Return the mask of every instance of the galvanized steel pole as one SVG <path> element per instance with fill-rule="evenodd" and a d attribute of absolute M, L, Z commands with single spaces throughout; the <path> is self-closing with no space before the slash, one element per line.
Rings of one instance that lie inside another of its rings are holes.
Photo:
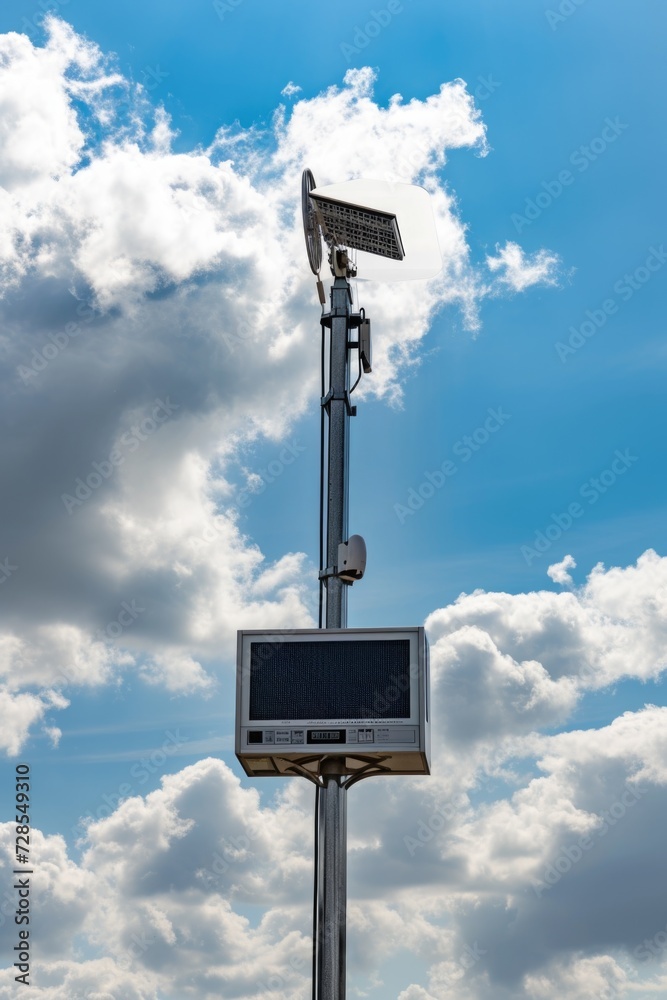
<path fill-rule="evenodd" d="M 347 831 L 346 790 L 343 784 L 345 758 L 333 758 L 323 764 L 322 784 L 317 791 L 317 830 L 316 911 L 314 915 L 314 971 L 313 1000 L 345 1000 L 346 976 Z M 330 324 L 329 387 L 323 403 L 328 413 L 325 564 L 321 569 L 336 567 L 338 560 L 338 546 L 348 538 L 349 450 L 349 336 L 352 299 L 350 285 L 345 277 L 336 277 L 331 292 L 331 310 L 325 321 Z M 329 575 L 326 581 L 325 628 L 347 628 L 347 585 L 337 576 Z"/>
<path fill-rule="evenodd" d="M 347 539 L 348 521 L 349 465 L 349 382 L 348 365 L 349 319 L 351 311 L 351 288 L 346 278 L 336 277 L 331 292 L 329 386 L 327 406 L 329 416 L 327 501 L 326 510 L 326 559 L 328 568 L 336 566 L 338 559 L 338 545 Z M 331 576 L 326 579 L 326 628 L 345 628 L 347 624 L 347 586 L 339 577 Z"/>

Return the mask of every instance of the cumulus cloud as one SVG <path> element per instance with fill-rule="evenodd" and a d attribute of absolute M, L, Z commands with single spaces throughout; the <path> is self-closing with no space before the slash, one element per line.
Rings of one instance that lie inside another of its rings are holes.
<path fill-rule="evenodd" d="M 316 573 L 303 552 L 285 551 L 269 562 L 247 532 L 240 495 L 253 498 L 271 484 L 247 456 L 258 441 L 275 449 L 274 462 L 298 461 L 303 449 L 293 424 L 318 394 L 312 280 L 304 264 L 298 200 L 300 171 L 308 164 L 321 184 L 362 175 L 423 184 L 432 193 L 444 273 L 425 286 L 365 287 L 364 304 L 375 320 L 375 373 L 364 390 L 393 401 L 438 308 L 454 303 L 473 332 L 484 295 L 556 283 L 559 261 L 545 249 L 530 255 L 511 242 L 486 259 L 493 281 L 472 260 L 454 194 L 442 181 L 451 148 L 487 153 L 484 124 L 463 81 L 449 82 L 423 101 L 394 96 L 383 109 L 373 98 L 374 73 L 363 67 L 315 97 L 299 97 L 292 82 L 267 134 L 222 127 L 209 148 L 175 153 L 169 119 L 116 71 L 111 60 L 56 17 L 48 19 L 45 46 L 13 33 L 0 37 L 0 287 L 2 415 L 13 431 L 0 441 L 5 503 L 0 551 L 16 567 L 3 585 L 0 710 L 1 748 L 15 755 L 35 728 L 57 743 L 53 716 L 81 691 L 123 682 L 127 674 L 174 694 L 211 695 L 232 658 L 236 628 L 312 625 Z M 421 973 L 400 992 L 400 1000 L 513 1000 L 664 991 L 659 934 L 664 930 L 665 708 L 649 706 L 597 729 L 555 733 L 585 694 L 626 678 L 657 680 L 664 670 L 667 633 L 667 560 L 649 549 L 631 567 L 594 567 L 582 587 L 573 587 L 570 556 L 549 568 L 550 579 L 572 588 L 567 593 L 468 593 L 428 617 L 433 662 L 434 766 L 431 778 L 375 779 L 350 791 L 349 969 L 358 991 L 372 991 L 384 961 L 402 952 Z M 35 995 L 51 1000 L 201 996 L 285 1000 L 309 989 L 312 788 L 297 779 L 268 790 L 244 787 L 225 764 L 210 758 L 163 778 L 160 789 L 120 801 L 105 819 L 81 821 L 80 861 L 73 861 L 64 838 L 35 829 Z M 0 827 L 3 936 L 11 929 L 14 824 Z M 14 997 L 13 969 L 0 971 L 0 999 Z"/>
<path fill-rule="evenodd" d="M 269 133 L 221 127 L 209 148 L 175 153 L 169 120 L 162 109 L 150 107 L 145 90 L 121 77 L 110 57 L 55 16 L 45 18 L 47 41 L 41 46 L 14 32 L 0 37 L 2 92 L 0 175 L 0 288 L 2 416 L 14 430 L 0 445 L 5 482 L 3 524 L 12 526 L 0 544 L 16 568 L 3 591 L 6 615 L 0 646 L 9 697 L 26 686 L 69 688 L 117 683 L 131 669 L 146 683 L 177 693 L 212 691 L 220 658 L 231 660 L 237 627 L 313 624 L 316 570 L 301 553 L 287 552 L 270 564 L 246 532 L 237 466 L 240 457 L 250 497 L 267 485 L 267 478 L 243 459 L 252 444 L 274 442 L 277 458 L 290 450 L 295 462 L 304 446 L 289 440 L 295 423 L 318 393 L 312 279 L 304 265 L 298 203 L 302 168 L 311 165 L 320 184 L 362 175 L 423 184 L 432 194 L 444 269 L 434 281 L 395 288 L 366 287 L 363 302 L 375 320 L 374 377 L 364 391 L 398 401 L 402 378 L 439 307 L 458 304 L 470 329 L 478 327 L 478 303 L 488 290 L 470 259 L 464 225 L 440 174 L 453 147 L 486 152 L 484 123 L 463 80 L 452 81 L 422 101 L 394 96 L 384 108 L 373 99 L 374 72 L 368 68 L 348 70 L 343 83 L 312 97 L 297 97 L 294 83 L 284 89 L 294 103 L 278 108 Z M 30 693 L 30 719 L 41 719 L 40 695 Z"/>
<path fill-rule="evenodd" d="M 486 261 L 488 268 L 494 273 L 498 272 L 498 282 L 516 292 L 521 292 L 536 284 L 556 285 L 560 260 L 558 256 L 545 250 L 541 250 L 532 255 L 526 254 L 518 244 L 508 240 L 504 247 L 496 246 L 496 256 L 488 255 Z"/>
<path fill-rule="evenodd" d="M 85 852 L 79 866 L 68 858 L 62 837 L 35 836 L 34 934 L 40 945 L 31 970 L 38 996 L 61 999 L 83 982 L 98 992 L 146 999 L 176 992 L 210 998 L 221 995 L 257 1000 L 272 988 L 281 1000 L 303 986 L 309 973 L 308 906 L 312 863 L 304 850 L 313 827 L 297 795 L 289 787 L 280 793 L 270 808 L 260 808 L 258 791 L 241 788 L 239 781 L 222 762 L 209 759 L 163 779 L 162 788 L 144 798 L 135 796 L 123 801 L 109 818 L 88 825 Z M 3 825 L 5 900 L 11 904 L 11 858 L 14 848 L 14 826 Z M 261 903 L 268 909 L 256 928 L 239 910 L 245 902 Z M 86 939 L 86 961 L 79 958 L 76 942 Z M 10 986 L 0 978 L 0 996 Z M 134 992 L 123 992 L 131 978 Z"/>
<path fill-rule="evenodd" d="M 43 721 L 50 710 L 66 708 L 69 703 L 60 693 L 48 690 L 38 694 L 26 692 L 16 694 L 4 686 L 0 686 L 0 749 L 13 756 L 18 754 L 31 728 L 38 722 Z M 56 745 L 60 734 L 58 728 L 47 728 L 47 733 Z"/>
<path fill-rule="evenodd" d="M 460 832 L 462 850 L 474 861 L 469 871 L 471 893 L 476 883 L 482 895 L 476 906 L 463 907 L 458 922 L 464 940 L 474 933 L 487 952 L 479 969 L 488 978 L 489 994 L 494 983 L 510 995 L 530 995 L 530 978 L 550 965 L 565 966 L 584 955 L 591 959 L 623 953 L 640 972 L 636 950 L 643 936 L 655 934 L 662 918 L 650 883 L 657 843 L 654 827 L 664 809 L 664 768 L 657 764 L 663 755 L 664 709 L 651 709 L 625 716 L 601 730 L 570 733 L 538 740 L 546 756 L 539 763 L 547 776 L 533 778 L 507 800 L 487 805 Z M 638 867 L 633 858 L 640 842 L 643 861 Z M 479 995 L 488 995 L 483 981 L 479 982 Z"/>
<path fill-rule="evenodd" d="M 562 585 L 569 586 L 573 584 L 573 579 L 568 570 L 576 567 L 576 562 L 571 554 L 567 554 L 560 562 L 550 565 L 547 570 L 548 576 L 555 582 Z"/>
<path fill-rule="evenodd" d="M 554 970 L 547 970 L 537 975 L 529 975 L 526 979 L 526 995 L 536 1000 L 549 1000 L 557 996 L 567 996 L 569 1000 L 587 1000 L 591 997 L 624 996 L 630 981 L 625 970 L 610 956 L 597 956 L 599 957 L 576 960 L 565 966 L 556 964 Z"/>
<path fill-rule="evenodd" d="M 0 185 L 5 192 L 34 187 L 39 183 L 67 176 L 78 163 L 86 140 L 71 98 L 84 96 L 88 105 L 94 108 L 98 97 L 109 88 L 124 83 L 120 74 L 105 72 L 105 61 L 98 47 L 78 36 L 69 25 L 57 18 L 49 21 L 49 37 L 43 48 L 34 47 L 28 37 L 13 32 L 0 36 Z"/>
<path fill-rule="evenodd" d="M 96 686 L 110 682 L 117 675 L 119 670 L 136 662 L 130 654 L 102 641 L 91 641 L 91 636 L 77 626 L 62 624 L 36 625 L 29 640 L 6 635 L 0 649 L 0 671 L 9 690 L 16 691 L 27 684 L 64 687 L 70 686 L 77 687 Z"/>
<path fill-rule="evenodd" d="M 664 926 L 660 902 L 664 880 L 658 875 L 659 886 L 650 887 L 660 865 L 659 830 L 665 808 L 664 707 L 626 714 L 607 727 L 548 736 L 531 735 L 495 751 L 495 766 L 503 767 L 481 783 L 467 776 L 457 781 L 458 791 L 443 788 L 442 768 L 455 765 L 444 753 L 419 793 L 416 786 L 401 788 L 393 809 L 381 810 L 377 784 L 367 784 L 360 823 L 371 823 L 375 841 L 350 858 L 350 883 L 365 886 L 365 872 L 372 869 L 375 891 L 389 909 L 409 899 L 428 924 L 429 973 L 405 992 L 417 1000 L 446 995 L 487 1000 L 556 995 L 568 982 L 577 996 L 596 983 L 613 985 L 625 996 L 625 975 L 655 991 L 661 981 L 659 939 Z M 396 862 L 401 850 L 412 871 L 410 887 L 403 885 Z"/>
<path fill-rule="evenodd" d="M 423 967 L 423 976 L 402 991 L 408 1000 L 430 1000 L 446 993 L 462 1000 L 541 1000 L 564 991 L 583 998 L 592 989 L 661 989 L 660 934 L 664 927 L 661 831 L 664 827 L 667 743 L 664 707 L 629 712 L 602 728 L 541 735 L 534 731 L 564 718 L 575 703 L 578 690 L 613 678 L 619 650 L 642 644 L 646 657 L 641 674 L 657 676 L 665 643 L 656 638 L 666 619 L 659 595 L 664 586 L 665 561 L 649 550 L 630 568 L 594 568 L 584 586 L 569 594 L 506 595 L 475 593 L 434 614 L 429 622 L 434 663 L 434 772 L 428 779 L 374 779 L 350 795 L 350 977 L 367 989 L 388 957 L 404 952 Z M 70 861 L 62 838 L 37 838 L 42 857 L 40 893 L 45 941 L 36 977 L 44 997 L 63 998 L 81 982 L 114 996 L 131 977 L 138 998 L 194 988 L 203 998 L 220 993 L 256 1000 L 269 986 L 284 998 L 307 986 L 310 914 L 312 794 L 305 782 L 284 782 L 271 801 L 261 803 L 257 788 L 246 789 L 224 764 L 210 758 L 163 779 L 160 790 L 121 801 L 108 818 L 84 823 L 80 864 Z M 257 906 L 263 916 L 251 925 L 243 908 Z M 89 942 L 85 961 L 75 951 L 74 940 Z M 12 848 L 12 826 L 6 825 L 6 858 Z M 59 909 L 60 922 L 48 917 L 50 907 Z M 621 607 L 627 617 L 620 623 L 612 617 Z M 583 654 L 588 654 L 588 669 L 579 670 Z M 577 639 L 563 644 L 569 627 Z"/>
<path fill-rule="evenodd" d="M 426 619 L 432 642 L 432 657 L 437 685 L 442 691 L 447 730 L 454 739 L 475 742 L 492 732 L 497 738 L 503 730 L 511 733 L 537 725 L 562 724 L 583 691 L 603 688 L 624 677 L 645 680 L 661 676 L 667 662 L 667 559 L 648 549 L 632 567 L 594 567 L 584 585 L 570 593 L 537 592 L 524 594 L 484 593 L 463 594 L 450 606 L 434 612 Z M 446 698 L 450 680 L 455 697 Z"/>
<path fill-rule="evenodd" d="M 530 734 L 496 749 L 496 772 L 483 781 L 465 766 L 444 768 L 447 750 L 440 739 L 433 776 L 428 779 L 374 779 L 350 794 L 349 911 L 348 973 L 358 989 L 368 989 L 389 956 L 405 953 L 425 972 L 401 993 L 405 1000 L 428 1000 L 447 994 L 462 1000 L 543 1000 L 560 994 L 585 997 L 594 989 L 659 989 L 665 884 L 661 833 L 666 819 L 666 708 L 649 708 L 622 716 L 604 728 L 547 735 Z M 138 998 L 186 995 L 189 990 L 206 999 L 219 995 L 257 1000 L 270 989 L 283 1000 L 308 989 L 313 795 L 307 782 L 286 781 L 264 802 L 220 761 L 209 758 L 163 778 L 160 790 L 121 801 L 109 817 L 87 824 L 80 863 L 70 860 L 62 837 L 36 835 L 35 897 L 41 954 L 34 959 L 38 995 L 59 1000 L 77 984 L 121 996 L 130 975 Z M 9 907 L 13 826 L 2 827 L 5 908 Z M 8 980 L 0 977 L 0 996 L 10 996 Z M 248 907 L 258 907 L 258 919 L 248 920 Z"/>
<path fill-rule="evenodd" d="M 299 92 L 303 89 L 300 86 L 295 84 L 290 80 L 286 85 L 281 91 L 281 95 L 288 97 L 292 97 Z"/>
<path fill-rule="evenodd" d="M 541 663 L 533 659 L 516 660 L 498 647 L 491 636 L 479 626 L 465 625 L 433 648 L 433 664 L 438 673 L 441 696 L 446 703 L 447 736 L 458 743 L 482 738 L 493 742 L 507 732 L 526 731 L 564 721 L 576 704 L 577 692 L 573 679 L 565 676 L 553 679 Z"/>

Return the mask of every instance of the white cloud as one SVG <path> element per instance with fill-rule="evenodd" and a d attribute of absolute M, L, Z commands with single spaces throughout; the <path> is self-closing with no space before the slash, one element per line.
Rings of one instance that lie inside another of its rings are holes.
<path fill-rule="evenodd" d="M 209 759 L 163 779 L 163 788 L 143 798 L 135 796 L 121 803 L 112 815 L 88 827 L 88 848 L 79 866 L 67 858 L 62 838 L 35 834 L 36 873 L 33 878 L 35 905 L 34 935 L 41 945 L 32 962 L 32 978 L 45 998 L 65 998 L 83 983 L 98 993 L 143 998 L 191 992 L 203 998 L 222 996 L 258 1000 L 271 988 L 283 1000 L 304 986 L 310 967 L 310 944 L 302 925 L 308 926 L 311 865 L 305 851 L 313 827 L 291 790 L 284 790 L 270 808 L 260 808 L 257 790 L 242 789 L 237 778 L 219 761 Z M 233 907 L 246 902 L 260 902 L 268 910 L 256 926 Z M 6 858 L 14 851 L 13 827 L 7 823 L 2 829 Z M 11 902 L 11 872 L 5 864 L 5 882 Z M 123 991 L 130 978 L 137 993 Z M 86 961 L 77 954 L 84 940 Z"/>
<path fill-rule="evenodd" d="M 610 956 L 599 956 L 595 958 L 583 959 L 564 966 L 557 962 L 552 972 L 548 970 L 537 975 L 528 976 L 526 982 L 526 995 L 534 1000 L 553 1000 L 557 997 L 567 996 L 568 1000 L 587 1000 L 591 997 L 607 997 L 624 996 L 629 985 L 628 977 L 624 969 Z"/>
<path fill-rule="evenodd" d="M 30 878 L 31 894 L 31 936 L 40 942 L 40 960 L 45 961 L 74 956 L 74 938 L 83 929 L 87 916 L 95 907 L 95 876 L 81 868 L 68 858 L 64 838 L 60 836 L 45 836 L 33 826 L 30 836 L 30 853 L 34 862 Z M 0 827 L 0 870 L 2 874 L 3 890 L 0 925 L 9 917 L 12 925 L 16 903 L 16 892 L 13 888 L 16 848 L 16 827 L 14 823 L 2 823 Z"/>
<path fill-rule="evenodd" d="M 547 570 L 548 576 L 555 582 L 565 586 L 569 586 L 573 584 L 573 579 L 568 570 L 576 567 L 576 562 L 571 554 L 567 554 L 560 562 L 550 565 Z"/>
<path fill-rule="evenodd" d="M 342 85 L 278 111 L 272 135 L 221 129 L 210 149 L 175 154 L 165 113 L 141 116 L 144 97 L 116 75 L 99 49 L 53 18 L 46 47 L 13 34 L 0 37 L 4 87 L 0 143 L 3 394 L 15 434 L 0 444 L 17 570 L 2 589 L 8 630 L 0 637 L 2 747 L 16 755 L 35 726 L 56 742 L 51 713 L 64 708 L 79 688 L 119 683 L 127 670 L 174 693 L 213 691 L 220 665 L 231 662 L 236 628 L 311 624 L 315 573 L 303 553 L 288 551 L 269 562 L 245 532 L 239 486 L 271 487 L 247 453 L 259 441 L 283 453 L 294 423 L 318 394 L 312 287 L 298 223 L 299 172 L 307 163 L 320 183 L 362 175 L 424 183 L 432 193 L 444 263 L 443 276 L 427 285 L 363 289 L 376 334 L 376 371 L 364 389 L 393 400 L 437 309 L 454 302 L 474 331 L 480 299 L 502 285 L 515 291 L 556 281 L 558 260 L 545 250 L 530 257 L 511 242 L 486 260 L 497 281 L 489 287 L 471 260 L 464 224 L 440 174 L 453 147 L 486 152 L 484 125 L 462 80 L 423 100 L 374 102 L 372 70 L 350 70 Z M 649 550 L 631 567 L 594 568 L 583 586 L 566 593 L 474 593 L 429 616 L 434 672 L 434 766 L 431 778 L 376 779 L 350 792 L 350 971 L 359 991 L 372 991 L 383 962 L 402 951 L 421 970 L 400 1000 L 548 1000 L 606 990 L 664 993 L 664 976 L 635 949 L 664 929 L 665 708 L 647 707 L 601 728 L 543 736 L 534 730 L 563 724 L 582 693 L 627 678 L 660 678 L 667 648 L 667 560 Z M 88 824 L 80 864 L 69 859 L 64 839 L 35 831 L 36 995 L 51 1000 L 201 996 L 285 1000 L 309 989 L 312 788 L 290 780 L 262 800 L 218 760 L 206 759 L 164 779 L 160 790 L 122 800 L 107 818 Z M 2 826 L 3 924 L 12 913 L 13 824 Z M 69 514 L 61 500 L 98 467 L 99 482 Z M 176 404 L 169 419 L 147 430 L 157 398 Z M 0 972 L 1 1000 L 15 996 L 13 969 Z M 568 558 L 550 568 L 551 579 L 571 586 Z"/>
<path fill-rule="evenodd" d="M 25 692 L 17 695 L 4 686 L 0 688 L 0 748 L 13 756 L 18 754 L 31 728 L 38 722 L 42 721 L 50 710 L 66 708 L 69 703 L 63 696 L 56 692 L 47 690 L 38 695 Z M 47 730 L 55 741 L 58 730 Z"/>
<path fill-rule="evenodd" d="M 426 623 L 431 635 L 433 660 L 437 678 L 445 696 L 450 675 L 456 680 L 456 705 L 446 709 L 453 730 L 468 740 L 482 739 L 491 716 L 495 733 L 506 723 L 508 732 L 515 732 L 515 725 L 530 724 L 531 713 L 545 713 L 540 724 L 557 724 L 574 704 L 578 692 L 605 687 L 622 677 L 643 680 L 660 677 L 667 663 L 667 559 L 648 549 L 632 567 L 607 569 L 597 564 L 582 587 L 570 593 L 537 592 L 516 595 L 478 591 L 460 596 L 452 606 L 431 613 Z M 477 688 L 464 683 L 469 668 L 478 679 Z M 474 724 L 479 700 L 480 723 Z M 467 729 L 459 720 L 468 718 Z"/>
<path fill-rule="evenodd" d="M 500 272 L 497 280 L 515 292 L 521 292 L 536 284 L 555 285 L 558 279 L 558 271 L 560 264 L 560 257 L 545 250 L 540 250 L 531 256 L 525 253 L 519 245 L 508 240 L 504 247 L 496 246 L 496 256 L 487 255 L 486 260 L 487 265 L 492 272 Z"/>
<path fill-rule="evenodd" d="M 161 684 L 170 692 L 184 692 L 205 691 L 212 687 L 214 683 L 199 663 L 186 653 L 180 653 L 174 650 L 167 650 L 161 653 L 157 653 L 149 663 L 143 666 L 139 675 L 150 684 Z"/>
<path fill-rule="evenodd" d="M 119 681 L 128 669 L 172 692 L 205 691 L 214 683 L 210 662 L 232 657 L 237 627 L 312 624 L 317 575 L 302 553 L 289 553 L 270 564 L 244 531 L 244 515 L 233 460 L 242 456 L 250 489 L 268 480 L 248 463 L 244 448 L 270 440 L 282 456 L 292 427 L 318 393 L 313 287 L 304 258 L 299 219 L 300 173 L 306 163 L 321 183 L 362 175 L 423 183 L 432 194 L 444 262 L 443 275 L 428 284 L 365 288 L 363 302 L 375 321 L 374 375 L 361 390 L 399 401 L 402 378 L 440 306 L 458 303 L 471 330 L 478 326 L 477 305 L 488 290 L 470 261 L 464 225 L 440 176 L 449 149 L 465 147 L 486 152 L 484 124 L 463 81 L 448 83 L 423 101 L 395 95 L 384 109 L 373 100 L 373 70 L 349 70 L 342 84 L 278 110 L 269 136 L 222 127 L 209 148 L 176 153 L 167 115 L 149 107 L 145 92 L 122 78 L 101 50 L 56 17 L 46 17 L 47 43 L 40 47 L 16 33 L 1 36 L 3 79 L 0 252 L 5 397 L 15 435 L 1 444 L 8 516 L 21 545 L 9 554 L 18 570 L 5 592 L 10 624 L 1 640 L 9 688 L 18 693 L 24 685 L 95 686 Z M 146 611 L 118 629 L 124 605 L 134 601 Z M 168 419 L 157 424 L 151 415 L 164 399 L 174 403 Z M 41 711 L 33 699 L 30 717 L 37 722 Z"/>
<path fill-rule="evenodd" d="M 397 1000 L 436 1000 L 436 998 L 430 993 L 420 986 L 412 984 L 407 989 L 402 991 L 398 996 Z"/>
<path fill-rule="evenodd" d="M 134 658 L 129 654 L 101 641 L 91 641 L 91 637 L 83 630 L 74 625 L 58 624 L 38 626 L 31 631 L 30 638 L 25 640 L 7 633 L 0 648 L 0 673 L 4 676 L 8 689 L 16 691 L 26 685 L 54 686 L 59 688 L 95 686 L 111 682 L 120 670 L 134 664 Z"/>
<path fill-rule="evenodd" d="M 84 95 L 90 101 L 104 89 L 122 83 L 120 75 L 105 73 L 103 56 L 95 45 L 84 40 L 62 21 L 52 18 L 49 22 L 49 39 L 43 48 L 34 47 L 27 36 L 14 33 L 0 35 L 0 176 L 0 186 L 9 192 L 68 175 L 78 162 L 85 143 L 85 136 L 71 100 L 72 96 Z"/>
<path fill-rule="evenodd" d="M 491 635 L 476 625 L 464 625 L 453 634 L 435 644 L 432 651 L 432 659 L 441 699 L 445 705 L 446 735 L 457 743 L 478 739 L 494 741 L 506 733 L 524 732 L 565 721 L 577 702 L 577 688 L 572 678 L 563 676 L 553 679 L 543 665 L 535 659 L 516 660 L 498 648 Z M 429 618 L 429 623 L 433 623 L 436 613 Z"/>
<path fill-rule="evenodd" d="M 350 813 L 348 970 L 356 989 L 367 989 L 389 957 L 404 954 L 425 971 L 403 991 L 404 1000 L 430 1000 L 446 993 L 460 1000 L 543 1000 L 565 994 L 583 998 L 599 988 L 660 990 L 660 966 L 644 960 L 640 942 L 657 940 L 664 927 L 663 829 L 666 818 L 667 750 L 664 707 L 626 714 L 602 729 L 525 737 L 498 751 L 515 788 L 506 791 L 492 776 L 476 804 L 471 772 L 446 766 L 439 749 L 431 779 L 375 779 L 351 792 Z M 217 995 L 257 1000 L 271 988 L 283 1000 L 308 989 L 313 793 L 305 781 L 287 781 L 262 805 L 257 788 L 245 788 L 222 762 L 209 758 L 164 778 L 160 790 L 122 801 L 111 815 L 88 826 L 84 853 L 78 866 L 67 857 L 63 838 L 35 836 L 40 861 L 35 883 L 41 949 L 33 971 L 45 997 L 61 999 L 77 983 L 117 996 L 130 975 L 140 997 L 184 995 L 190 989 L 206 1000 Z M 404 844 L 407 830 L 416 835 L 420 821 L 432 834 L 410 853 Z M 13 849 L 12 826 L 7 823 L 2 832 L 7 860 Z M 443 808 L 453 792 L 458 808 Z M 537 771 L 521 765 L 537 758 Z M 256 919 L 248 920 L 248 907 L 255 907 Z"/>
<path fill-rule="evenodd" d="M 130 971 L 107 958 L 80 962 L 60 960 L 38 964 L 39 985 L 35 985 L 35 975 L 31 980 L 31 993 L 42 1000 L 71 1000 L 75 997 L 84 997 L 88 1000 L 116 1000 L 121 997 L 125 1000 L 159 1000 L 155 984 L 155 975 L 136 970 Z M 15 969 L 0 970 L 0 1000 L 16 1000 Z"/>
<path fill-rule="evenodd" d="M 295 84 L 290 80 L 286 85 L 281 91 L 281 95 L 288 97 L 292 97 L 303 89 L 300 86 Z"/>

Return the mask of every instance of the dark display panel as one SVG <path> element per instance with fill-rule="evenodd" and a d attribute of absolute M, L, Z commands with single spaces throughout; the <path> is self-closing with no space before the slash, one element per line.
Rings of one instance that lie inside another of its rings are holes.
<path fill-rule="evenodd" d="M 249 721 L 254 722 L 273 720 L 336 719 L 410 719 L 410 643 L 409 639 L 379 640 L 251 642 L 250 657 L 250 688 Z"/>
<path fill-rule="evenodd" d="M 307 744 L 320 744 L 324 743 L 328 744 L 335 743 L 346 743 L 346 731 L 343 729 L 338 729 L 334 730 L 307 730 Z"/>

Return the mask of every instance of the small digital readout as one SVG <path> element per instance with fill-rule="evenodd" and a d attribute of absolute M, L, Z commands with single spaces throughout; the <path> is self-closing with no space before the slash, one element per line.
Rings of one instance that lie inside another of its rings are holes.
<path fill-rule="evenodd" d="M 345 742 L 345 729 L 338 729 L 336 730 L 308 730 L 307 735 L 307 742 L 310 744 L 325 743 L 336 743 Z"/>

